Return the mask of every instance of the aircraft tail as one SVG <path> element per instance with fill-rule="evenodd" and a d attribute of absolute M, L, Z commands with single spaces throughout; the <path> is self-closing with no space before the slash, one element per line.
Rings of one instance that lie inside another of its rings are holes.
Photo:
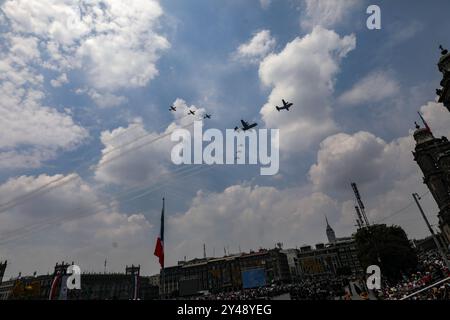
<path fill-rule="evenodd" d="M 240 128 L 236 127 L 235 126 L 234 131 L 238 131 L 238 129 Z"/>
<path fill-rule="evenodd" d="M 277 105 L 276 108 L 279 113 L 280 111 L 280 109 Z"/>

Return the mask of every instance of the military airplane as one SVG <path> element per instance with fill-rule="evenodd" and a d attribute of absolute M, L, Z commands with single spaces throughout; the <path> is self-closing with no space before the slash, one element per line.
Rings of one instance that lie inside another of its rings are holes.
<path fill-rule="evenodd" d="M 171 106 L 169 110 L 170 111 L 174 111 L 172 112 L 176 111 L 176 107 L 175 106 Z"/>
<path fill-rule="evenodd" d="M 188 115 L 195 115 L 195 110 L 189 110 Z"/>
<path fill-rule="evenodd" d="M 204 117 L 204 119 L 208 119 L 206 118 L 211 119 L 211 115 L 209 114 L 205 114 Z"/>
<path fill-rule="evenodd" d="M 283 105 L 284 106 L 280 107 L 276 106 L 277 111 L 279 112 L 280 110 L 284 110 L 284 109 L 288 111 L 289 111 L 289 108 L 292 107 L 293 103 L 286 102 L 284 99 L 282 99 Z"/>
<path fill-rule="evenodd" d="M 246 131 L 247 131 L 257 126 L 257 123 L 250 124 L 247 122 L 243 120 L 241 120 L 242 126 L 241 130 Z M 238 131 L 239 129 L 239 127 L 235 127 L 235 129 L 233 130 Z"/>

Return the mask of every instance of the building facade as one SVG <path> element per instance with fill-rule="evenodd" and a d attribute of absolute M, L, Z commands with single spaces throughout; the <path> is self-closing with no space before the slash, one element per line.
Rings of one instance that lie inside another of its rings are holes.
<path fill-rule="evenodd" d="M 159 291 L 158 287 L 152 284 L 149 277 L 143 277 L 139 275 L 140 270 L 140 266 L 126 266 L 126 273 L 85 273 L 81 274 L 81 290 L 67 290 L 67 296 L 63 299 L 72 300 L 128 300 L 136 298 L 144 300 L 159 299 Z M 52 283 L 57 274 L 66 275 L 67 267 L 70 265 L 64 262 L 55 266 L 53 274 L 36 276 L 20 277 L 0 283 L 0 300 L 49 300 Z M 55 299 L 59 299 L 61 291 L 61 282 L 56 287 L 56 292 Z"/>
<path fill-rule="evenodd" d="M 297 280 L 299 280 L 301 273 L 299 269 L 298 254 L 299 250 L 297 249 L 286 249 L 281 251 L 281 253 L 285 254 L 287 258 L 288 265 L 290 273 L 291 280 L 295 282 Z"/>
<path fill-rule="evenodd" d="M 310 246 L 302 246 L 298 252 L 298 263 L 299 277 L 326 277 L 344 275 L 353 275 L 355 276 L 363 274 L 363 269 L 358 258 L 356 243 L 354 237 L 337 238 L 333 229 L 330 225 L 327 218 L 325 217 L 326 226 L 327 244 L 319 243 L 313 248 Z"/>
<path fill-rule="evenodd" d="M 215 258 L 194 259 L 190 261 L 180 261 L 177 266 L 166 267 L 161 275 L 160 284 L 161 297 L 171 298 L 195 295 L 203 293 L 212 293 L 236 291 L 243 289 L 243 273 L 250 270 L 256 269 L 260 269 L 264 270 L 266 284 L 279 283 L 287 283 L 291 281 L 291 277 L 287 257 L 278 249 L 265 250 L 263 249 L 256 252 L 245 253 Z"/>
<path fill-rule="evenodd" d="M 326 277 L 344 275 L 359 275 L 363 273 L 363 269 L 357 256 L 357 250 L 355 240 L 350 237 L 348 238 L 337 238 L 334 242 L 326 244 L 317 244 L 314 249 L 310 246 L 305 246 L 301 247 L 298 253 L 298 266 L 300 274 L 300 278 L 305 277 Z"/>
<path fill-rule="evenodd" d="M 317 244 L 315 248 L 313 248 L 310 246 L 302 246 L 298 253 L 298 260 L 301 277 L 327 277 L 332 275 L 336 275 L 339 267 L 339 262 L 337 253 L 334 247 L 325 246 L 324 244 Z"/>
<path fill-rule="evenodd" d="M 19 277 L 5 281 L 0 284 L 0 300 L 47 300 L 49 296 L 52 279 L 52 275 L 43 275 L 39 276 L 35 276 Z"/>

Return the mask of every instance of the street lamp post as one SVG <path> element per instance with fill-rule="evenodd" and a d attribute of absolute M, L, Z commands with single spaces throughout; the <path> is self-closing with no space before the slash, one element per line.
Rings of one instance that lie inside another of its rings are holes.
<path fill-rule="evenodd" d="M 450 270 L 450 264 L 445 253 L 444 252 L 436 236 L 434 231 L 431 226 L 419 202 L 420 198 L 420 197 L 417 193 L 413 193 L 412 195 L 421 213 L 422 217 L 423 217 L 428 228 L 431 234 L 437 248 L 448 269 Z"/>

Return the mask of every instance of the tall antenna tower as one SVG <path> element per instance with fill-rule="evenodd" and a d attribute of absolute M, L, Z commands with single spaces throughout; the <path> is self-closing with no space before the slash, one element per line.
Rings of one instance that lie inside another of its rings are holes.
<path fill-rule="evenodd" d="M 355 206 L 356 212 L 357 210 L 358 218 L 361 220 L 362 224 L 363 227 L 368 226 L 370 226 L 367 216 L 365 212 L 365 208 L 363 203 L 358 189 L 356 183 L 353 182 L 352 184 L 351 182 L 351 186 L 355 195 L 358 205 L 358 206 Z M 358 207 L 359 205 L 359 214 L 358 211 Z M 359 217 L 362 216 L 362 218 Z"/>

